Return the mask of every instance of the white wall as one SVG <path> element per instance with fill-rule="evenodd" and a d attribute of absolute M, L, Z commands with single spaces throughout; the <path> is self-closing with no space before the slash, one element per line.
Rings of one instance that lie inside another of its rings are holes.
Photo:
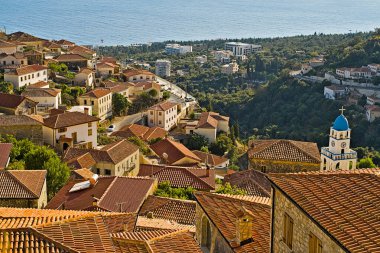
<path fill-rule="evenodd" d="M 177 106 L 175 106 L 165 111 L 161 111 L 149 110 L 148 113 L 148 126 L 150 127 L 157 126 L 163 128 L 167 131 L 168 131 L 172 128 L 177 124 L 177 116 L 178 118 L 177 111 Z"/>
<path fill-rule="evenodd" d="M 34 84 L 40 81 L 47 81 L 47 70 L 40 70 L 42 71 L 37 71 L 29 74 L 23 75 L 18 76 L 11 73 L 5 73 L 4 76 L 4 81 L 8 81 L 13 83 L 14 87 L 14 88 L 18 88 Z"/>

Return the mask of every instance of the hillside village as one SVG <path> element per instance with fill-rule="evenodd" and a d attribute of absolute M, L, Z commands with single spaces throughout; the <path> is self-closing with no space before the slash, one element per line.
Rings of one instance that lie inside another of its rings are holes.
<path fill-rule="evenodd" d="M 123 62 L 110 55 L 99 55 L 94 48 L 77 44 L 64 39 L 51 41 L 22 32 L 0 35 L 0 252 L 123 252 L 127 253 L 164 252 L 227 252 L 378 252 L 380 248 L 379 234 L 380 196 L 380 169 L 358 160 L 358 153 L 351 144 L 352 133 L 345 107 L 335 112 L 336 117 L 328 132 L 324 147 L 318 147 L 317 142 L 286 139 L 269 139 L 251 138 L 246 143 L 240 139 L 238 125 L 225 113 L 200 106 L 196 98 L 171 80 L 171 62 L 166 59 L 157 59 L 154 73 L 142 62 Z M 261 45 L 237 42 L 226 42 L 223 48 L 212 51 L 213 59 L 205 55 L 193 57 L 196 64 L 205 64 L 209 61 L 218 62 L 220 74 L 231 76 L 239 72 L 239 63 L 247 61 L 247 57 L 263 50 Z M 324 87 L 324 96 L 328 99 L 338 99 L 349 94 L 341 83 L 347 79 L 376 79 L 380 74 L 380 65 L 372 64 L 360 69 L 338 68 L 334 75 L 340 83 Z M 371 121 L 380 116 L 377 93 L 373 92 L 366 97 L 367 118 Z M 191 45 L 167 44 L 163 53 L 168 56 L 192 53 Z M 324 57 L 316 56 L 299 72 L 290 74 L 300 79 L 311 78 L 305 70 L 310 66 L 317 68 L 324 65 Z"/>

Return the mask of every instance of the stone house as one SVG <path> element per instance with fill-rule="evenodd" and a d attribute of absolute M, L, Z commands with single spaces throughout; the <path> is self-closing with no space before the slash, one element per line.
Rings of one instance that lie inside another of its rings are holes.
<path fill-rule="evenodd" d="M 17 52 L 17 48 L 16 44 L 4 40 L 0 40 L 0 54 L 4 54 L 2 53 L 8 54 L 12 54 Z"/>
<path fill-rule="evenodd" d="M 61 54 L 56 58 L 54 59 L 60 63 L 65 63 L 63 64 L 67 65 L 68 69 L 72 71 L 78 71 L 83 68 L 92 68 L 90 60 L 83 56 L 78 54 Z"/>
<path fill-rule="evenodd" d="M 112 93 L 110 89 L 102 88 L 98 88 L 96 89 L 86 93 L 79 97 L 78 98 L 79 104 L 83 106 L 92 106 L 92 111 L 95 116 L 99 117 L 101 121 L 102 121 L 112 116 Z"/>
<path fill-rule="evenodd" d="M 93 88 L 94 86 L 95 80 L 95 76 L 94 72 L 90 69 L 86 68 L 81 68 L 78 73 L 75 74 L 74 83 L 76 85 L 88 88 Z"/>
<path fill-rule="evenodd" d="M 32 115 L 36 114 L 38 101 L 36 102 L 23 96 L 17 95 L 12 94 L 0 93 L 0 112 L 9 115 Z"/>
<path fill-rule="evenodd" d="M 78 112 L 66 112 L 57 114 L 43 119 L 44 128 L 43 131 L 44 141 L 45 143 L 57 148 L 58 150 L 62 152 L 66 150 L 70 147 L 89 148 L 93 148 L 97 147 L 97 125 L 99 121 L 99 118 L 82 113 Z"/>
<path fill-rule="evenodd" d="M 35 116 L 19 115 L 0 115 L 0 135 L 13 135 L 17 140 L 24 139 L 28 139 L 37 145 L 43 145 L 43 123 L 41 118 Z"/>
<path fill-rule="evenodd" d="M 249 148 L 247 154 L 249 161 L 249 169 L 254 169 L 266 173 L 282 173 L 308 171 L 316 171 L 320 169 L 321 160 L 319 151 L 316 143 L 287 140 L 253 140 L 248 143 Z"/>
<path fill-rule="evenodd" d="M 0 206 L 5 207 L 39 208 L 44 208 L 47 204 L 47 195 L 46 178 L 47 170 L 0 170 Z"/>
<path fill-rule="evenodd" d="M 38 103 L 37 106 L 37 113 L 47 113 L 51 109 L 58 109 L 58 106 L 62 104 L 61 99 L 61 91 L 60 89 L 50 88 L 28 88 L 21 94 L 24 96 L 29 99 Z"/>
<path fill-rule="evenodd" d="M 121 140 L 116 142 L 109 144 L 98 150 L 96 149 L 86 149 L 70 148 L 64 153 L 63 160 L 73 167 L 78 168 L 92 168 L 94 173 L 99 175 L 126 176 L 135 176 L 138 174 L 140 166 L 139 159 L 139 148 L 133 144 L 126 140 Z"/>
<path fill-rule="evenodd" d="M 0 66 L 3 67 L 10 66 L 15 67 L 13 66 L 27 65 L 27 58 L 25 57 L 23 53 L 18 53 L 8 54 L 2 53 L 4 54 L 0 54 Z"/>
<path fill-rule="evenodd" d="M 202 192 L 195 192 L 195 198 L 197 202 L 196 213 L 196 240 L 201 247 L 203 252 L 214 253 L 251 252 L 258 252 L 269 253 L 270 245 L 270 198 L 229 195 L 224 195 Z"/>
<path fill-rule="evenodd" d="M 272 184 L 272 226 L 271 251 L 280 253 L 291 252 L 372 252 L 380 247 L 377 229 L 380 223 L 378 218 L 380 199 L 377 193 L 380 186 L 379 169 L 363 169 L 359 170 L 324 172 L 313 172 L 294 174 L 272 174 L 269 178 Z"/>

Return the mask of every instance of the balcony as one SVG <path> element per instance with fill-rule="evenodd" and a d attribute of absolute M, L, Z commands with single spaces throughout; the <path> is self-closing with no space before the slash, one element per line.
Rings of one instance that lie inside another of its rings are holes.
<path fill-rule="evenodd" d="M 335 154 L 328 150 L 330 149 L 326 147 L 322 147 L 321 152 L 324 156 L 328 157 L 333 160 L 335 161 L 339 160 L 356 159 L 357 159 L 357 153 L 354 151 L 348 153 L 336 154 Z"/>

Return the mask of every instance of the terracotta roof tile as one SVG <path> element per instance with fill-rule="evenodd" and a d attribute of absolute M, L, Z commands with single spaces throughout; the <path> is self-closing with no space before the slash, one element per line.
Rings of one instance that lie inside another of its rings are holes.
<path fill-rule="evenodd" d="M 137 75 L 146 75 L 155 76 L 154 74 L 146 70 L 124 70 L 123 73 L 123 75 L 127 77 L 131 77 Z"/>
<path fill-rule="evenodd" d="M 379 229 L 380 225 L 380 198 L 378 194 L 380 187 L 380 169 L 364 169 L 359 170 L 328 172 L 315 172 L 292 174 L 270 174 L 269 178 L 275 187 L 280 189 L 289 198 L 298 204 L 303 211 L 310 215 L 313 220 L 324 228 L 338 241 L 351 252 L 374 252 L 374 248 L 380 248 L 380 233 Z"/>
<path fill-rule="evenodd" d="M 211 116 L 209 112 L 203 112 L 202 111 L 201 116 L 196 127 L 197 128 L 211 128 L 216 129 L 218 125 L 218 120 Z"/>
<path fill-rule="evenodd" d="M 201 192 L 196 192 L 195 196 L 198 203 L 212 222 L 217 228 L 230 245 L 234 252 L 254 253 L 269 252 L 270 244 L 270 206 L 264 202 L 257 202 L 233 197 L 229 197 L 216 194 Z M 236 223 L 237 217 L 236 211 L 242 208 L 248 210 L 253 216 L 254 220 L 252 228 L 252 237 L 253 241 L 241 246 L 236 244 L 234 241 L 236 233 Z"/>
<path fill-rule="evenodd" d="M 10 143 L 0 143 L 0 169 L 4 169 L 7 165 L 10 157 L 10 155 L 12 148 L 13 145 Z"/>
<path fill-rule="evenodd" d="M 59 55 L 56 59 L 58 62 L 62 62 L 77 61 L 87 61 L 87 58 L 84 57 L 78 54 L 63 54 Z"/>
<path fill-rule="evenodd" d="M 145 201 L 141 208 L 140 207 L 139 215 L 143 216 L 152 215 L 156 218 L 166 219 L 169 220 L 173 220 L 181 224 L 194 225 L 195 223 L 195 214 L 196 202 L 194 201 L 174 199 L 155 196 L 151 195 Z"/>
<path fill-rule="evenodd" d="M 61 92 L 61 90 L 60 89 L 48 88 L 28 88 L 21 94 L 24 96 L 33 99 L 33 97 L 57 97 Z"/>
<path fill-rule="evenodd" d="M 215 155 L 210 153 L 206 153 L 201 151 L 195 150 L 192 151 L 192 152 L 201 159 L 202 162 L 211 166 L 215 167 L 220 165 L 230 160 L 224 157 Z"/>
<path fill-rule="evenodd" d="M 174 165 L 174 164 L 178 162 L 182 159 L 184 158 L 188 158 L 197 163 L 201 161 L 202 160 L 198 157 L 181 143 L 173 141 L 168 139 L 164 139 L 151 145 L 150 147 L 156 154 L 162 158 L 165 152 L 168 156 L 167 162 Z"/>
<path fill-rule="evenodd" d="M 32 84 L 28 85 L 28 88 L 40 88 L 48 86 L 47 87 L 50 85 L 46 82 L 44 81 L 39 81 L 39 82 Z"/>
<path fill-rule="evenodd" d="M 78 177 L 84 180 L 88 180 L 93 177 L 94 173 L 90 170 L 86 168 L 81 168 L 83 169 L 77 169 L 72 171 L 72 173 L 76 174 Z"/>
<path fill-rule="evenodd" d="M 96 165 L 96 162 L 91 153 L 84 150 L 85 153 L 84 154 L 66 161 L 68 165 L 69 166 L 77 169 L 81 169 L 90 168 Z M 68 150 L 68 152 L 72 152 L 70 151 Z"/>
<path fill-rule="evenodd" d="M 72 181 L 65 185 L 53 198 L 48 204 L 46 208 L 56 209 L 60 208 L 64 205 L 66 209 L 79 210 L 92 210 L 94 197 L 98 199 L 97 206 L 103 210 L 109 211 L 136 212 L 143 203 L 146 197 L 152 190 L 154 186 L 154 179 L 134 177 L 119 177 L 112 176 L 108 177 L 99 177 L 97 183 L 89 188 L 73 192 L 69 192 L 73 185 L 81 181 Z M 128 188 L 128 192 L 124 190 Z M 119 193 L 123 191 L 123 195 Z M 122 203 L 122 205 L 118 205 L 118 203 Z"/>
<path fill-rule="evenodd" d="M 36 125 L 42 125 L 42 123 L 29 115 L 0 115 L 0 126 L 7 126 L 24 125 L 22 126 L 29 125 L 29 126 Z"/>
<path fill-rule="evenodd" d="M 12 72 L 6 73 L 7 74 L 17 75 L 18 76 L 25 75 L 40 71 L 45 70 L 47 70 L 47 68 L 46 66 L 38 65 L 28 65 L 26 66 L 22 66 L 16 69 Z"/>
<path fill-rule="evenodd" d="M 44 125 L 50 128 L 56 129 L 65 127 L 74 126 L 91 122 L 99 121 L 99 118 L 92 116 L 79 112 L 67 112 L 65 113 L 59 114 L 51 116 L 47 118 L 44 118 Z"/>
<path fill-rule="evenodd" d="M 152 106 L 153 107 L 148 108 L 148 110 L 163 111 L 165 111 L 177 106 L 179 104 L 168 101 L 165 101 L 163 102 L 162 102 Z"/>
<path fill-rule="evenodd" d="M 255 140 L 249 143 L 250 148 L 248 151 L 248 155 L 249 159 L 260 159 L 269 160 L 286 161 L 297 162 L 314 163 L 319 164 L 321 160 L 320 159 L 320 154 L 316 143 L 309 142 L 305 142 L 289 140 Z"/>
<path fill-rule="evenodd" d="M 165 130 L 159 127 L 148 127 L 136 124 L 131 124 L 121 128 L 119 131 L 116 131 L 111 134 L 111 136 L 115 136 L 125 138 L 127 138 L 135 136 L 145 141 L 148 141 L 159 138 L 163 139 L 166 137 L 167 133 Z"/>
<path fill-rule="evenodd" d="M 34 194 L 39 197 L 43 188 L 47 174 L 47 170 L 10 170 L 9 172 L 22 184 Z"/>
<path fill-rule="evenodd" d="M 265 174 L 255 170 L 247 170 L 245 171 L 237 172 L 225 176 L 223 182 L 225 183 L 229 182 L 232 186 L 236 186 L 241 189 L 245 190 L 249 195 L 266 197 L 270 197 L 271 193 L 271 185 L 269 181 L 266 177 Z"/>
<path fill-rule="evenodd" d="M 199 190 L 215 190 L 215 171 L 212 169 L 205 169 L 185 167 L 174 166 L 156 165 L 149 165 L 141 164 L 138 176 L 150 176 L 157 179 L 159 183 L 169 181 L 173 187 L 179 187 L 181 188 L 192 187 Z"/>
<path fill-rule="evenodd" d="M 110 89 L 102 88 L 96 88 L 98 89 L 90 90 L 92 91 L 86 93 L 81 96 L 82 97 L 87 97 L 100 98 L 105 96 L 111 93 Z"/>
<path fill-rule="evenodd" d="M 181 224 L 175 221 L 171 220 L 155 218 L 148 218 L 144 216 L 139 216 L 136 223 L 136 227 L 135 230 L 138 231 L 144 231 L 165 230 L 173 230 L 186 229 L 192 232 L 195 232 L 195 227 L 196 226 L 192 225 Z"/>
<path fill-rule="evenodd" d="M 11 108 L 16 108 L 23 102 L 25 98 L 24 96 L 9 94 L 4 93 L 0 93 L 0 107 Z"/>

